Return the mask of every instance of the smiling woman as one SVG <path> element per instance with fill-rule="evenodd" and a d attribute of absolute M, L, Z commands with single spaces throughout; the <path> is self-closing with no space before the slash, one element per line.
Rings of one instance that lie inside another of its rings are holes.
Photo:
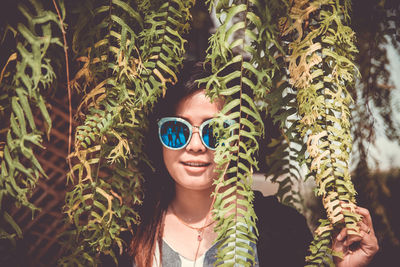
<path fill-rule="evenodd" d="M 140 209 L 141 222 L 134 231 L 134 235 L 131 241 L 131 250 L 126 265 L 143 267 L 154 266 L 211 266 L 215 264 L 218 247 L 217 234 L 214 230 L 217 223 L 211 215 L 214 200 L 212 194 L 215 189 L 215 181 L 217 177 L 214 155 L 218 140 L 213 133 L 213 120 L 223 107 L 223 98 L 212 102 L 204 90 L 195 81 L 209 74 L 202 64 L 185 64 L 180 82 L 168 91 L 166 98 L 157 105 L 157 109 L 151 117 L 146 146 L 155 170 L 147 171 L 144 202 Z M 297 211 L 279 203 L 275 196 L 263 197 L 261 193 L 255 192 L 254 209 L 258 217 L 257 226 L 259 236 L 257 243 L 249 242 L 246 248 L 241 247 L 236 249 L 243 249 L 254 256 L 254 266 L 304 266 L 307 249 L 312 237 L 305 220 Z M 361 228 L 365 233 L 365 237 L 348 237 L 345 231 L 341 231 L 334 248 L 343 252 L 354 242 L 359 242 L 360 246 L 355 252 L 360 258 L 349 256 L 351 264 L 360 263 L 366 264 L 376 252 L 377 244 L 368 211 L 362 210 L 361 214 L 366 218 L 361 224 Z M 227 127 L 235 122 L 227 122 Z M 338 262 L 344 266 L 354 266 Z M 231 188 L 222 188 L 227 191 Z"/>
<path fill-rule="evenodd" d="M 201 133 L 197 127 L 193 127 L 193 131 L 184 148 L 177 150 L 173 150 L 166 146 L 163 146 L 163 155 L 165 166 L 176 184 L 176 193 L 178 196 L 180 188 L 197 191 L 200 190 L 206 190 L 209 197 L 213 189 L 212 184 L 217 175 L 214 172 L 215 167 L 214 156 L 214 152 L 206 147 L 201 137 Z M 191 94 L 180 101 L 176 107 L 175 116 L 183 118 L 191 124 L 200 126 L 203 123 L 214 117 L 220 109 L 222 104 L 218 102 L 211 103 L 203 90 L 199 90 Z"/>

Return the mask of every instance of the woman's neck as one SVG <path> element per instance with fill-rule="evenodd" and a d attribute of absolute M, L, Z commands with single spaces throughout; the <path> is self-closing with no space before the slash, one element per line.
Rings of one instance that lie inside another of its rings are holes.
<path fill-rule="evenodd" d="M 170 205 L 173 209 L 177 216 L 189 223 L 194 223 L 198 222 L 203 221 L 210 211 L 213 200 L 211 194 L 213 189 L 201 190 L 190 190 L 176 186 L 175 196 Z M 207 219 L 210 220 L 210 218 Z"/>

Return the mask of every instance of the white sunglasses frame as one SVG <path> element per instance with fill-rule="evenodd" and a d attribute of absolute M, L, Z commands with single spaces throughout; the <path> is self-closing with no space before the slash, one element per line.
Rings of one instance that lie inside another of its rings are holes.
<path fill-rule="evenodd" d="M 172 150 L 179 150 L 185 148 L 189 143 L 192 137 L 193 132 L 193 128 L 197 128 L 199 133 L 202 144 L 208 149 L 213 150 L 217 148 L 213 148 L 205 144 L 203 137 L 202 131 L 205 126 L 211 123 L 214 119 L 214 118 L 209 119 L 203 122 L 199 126 L 195 126 L 191 124 L 186 120 L 182 118 L 178 117 L 163 117 L 157 122 L 158 126 L 158 134 L 161 144 L 165 147 Z M 182 147 L 176 148 L 170 147 L 165 144 L 164 143 L 161 136 L 161 128 L 164 123 L 169 121 L 177 121 L 182 123 L 188 127 L 189 129 L 189 134 L 188 138 L 186 142 Z M 235 122 L 232 120 L 227 120 L 228 125 L 231 125 Z"/>

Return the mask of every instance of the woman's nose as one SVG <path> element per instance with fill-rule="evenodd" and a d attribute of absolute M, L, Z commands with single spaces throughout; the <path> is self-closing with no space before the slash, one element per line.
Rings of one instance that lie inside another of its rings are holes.
<path fill-rule="evenodd" d="M 197 128 L 193 128 L 193 132 L 190 140 L 186 148 L 188 151 L 201 152 L 206 151 L 207 148 L 204 145 L 201 140 L 200 134 L 198 129 Z"/>

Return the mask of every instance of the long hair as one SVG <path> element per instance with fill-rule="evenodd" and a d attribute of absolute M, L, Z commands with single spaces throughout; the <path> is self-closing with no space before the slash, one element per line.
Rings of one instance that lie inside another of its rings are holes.
<path fill-rule="evenodd" d="M 174 116 L 178 103 L 184 98 L 199 90 L 204 89 L 195 81 L 211 74 L 209 65 L 205 65 L 200 62 L 186 62 L 181 72 L 178 83 L 167 90 L 166 97 L 157 104 L 153 112 L 149 117 L 149 131 L 145 145 L 145 151 L 153 165 L 154 169 L 147 168 L 144 170 L 145 176 L 143 205 L 139 208 L 139 212 L 141 219 L 141 223 L 134 229 L 134 233 L 130 247 L 130 252 L 137 267 L 145 267 L 152 266 L 154 258 L 155 248 L 158 241 L 160 252 L 160 260 L 162 253 L 161 249 L 162 247 L 163 225 L 164 215 L 169 205 L 175 194 L 175 184 L 165 167 L 162 155 L 162 147 L 158 137 L 157 120 L 166 116 Z"/>

